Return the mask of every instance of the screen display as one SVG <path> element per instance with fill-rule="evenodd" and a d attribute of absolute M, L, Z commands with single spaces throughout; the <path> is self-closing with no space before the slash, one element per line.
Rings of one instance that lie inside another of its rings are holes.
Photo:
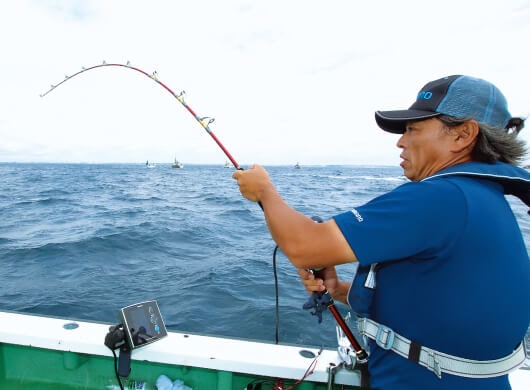
<path fill-rule="evenodd" d="M 136 348 L 158 340 L 163 337 L 167 336 L 167 332 L 156 301 L 147 301 L 122 308 L 121 311 L 124 327 L 128 343 L 131 348 Z"/>

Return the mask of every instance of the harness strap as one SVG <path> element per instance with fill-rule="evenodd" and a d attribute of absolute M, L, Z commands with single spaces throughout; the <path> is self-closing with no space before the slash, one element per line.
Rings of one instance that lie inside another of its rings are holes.
<path fill-rule="evenodd" d="M 451 355 L 428 348 L 406 338 L 396 333 L 391 329 L 372 320 L 367 318 L 359 318 L 357 322 L 358 328 L 361 335 L 366 336 L 375 341 L 378 346 L 386 350 L 391 350 L 399 355 L 423 366 L 434 373 L 440 378 L 442 373 L 471 378 L 484 378 L 495 377 L 505 375 L 517 368 L 525 361 L 526 356 L 523 342 L 509 355 L 499 359 L 491 360 L 472 360 Z"/>

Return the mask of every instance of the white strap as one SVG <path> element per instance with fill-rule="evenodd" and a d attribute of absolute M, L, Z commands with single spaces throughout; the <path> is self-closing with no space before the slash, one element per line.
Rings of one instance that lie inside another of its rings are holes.
<path fill-rule="evenodd" d="M 378 346 L 386 350 L 391 350 L 403 357 L 414 361 L 432 371 L 441 379 L 442 372 L 458 376 L 473 378 L 484 378 L 502 376 L 517 368 L 524 363 L 526 355 L 523 341 L 510 355 L 499 359 L 482 361 L 467 359 L 451 355 L 431 349 L 427 347 L 419 345 L 396 333 L 391 329 L 370 319 L 364 318 L 359 318 L 357 322 L 360 334 L 366 336 L 375 341 Z"/>

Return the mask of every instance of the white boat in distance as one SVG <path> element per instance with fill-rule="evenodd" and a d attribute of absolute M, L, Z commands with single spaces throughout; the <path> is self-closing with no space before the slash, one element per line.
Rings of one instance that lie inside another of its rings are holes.
<path fill-rule="evenodd" d="M 183 163 L 179 161 L 175 158 L 173 165 L 172 163 L 172 168 L 183 168 L 184 166 L 184 164 Z"/>

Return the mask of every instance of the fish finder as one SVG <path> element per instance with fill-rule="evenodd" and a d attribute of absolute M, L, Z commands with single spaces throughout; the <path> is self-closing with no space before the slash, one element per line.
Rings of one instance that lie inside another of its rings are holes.
<path fill-rule="evenodd" d="M 113 353 L 115 359 L 116 373 L 118 381 L 120 381 L 119 377 L 127 377 L 131 371 L 130 363 L 132 350 L 154 342 L 166 336 L 167 332 L 157 302 L 153 300 L 139 303 L 124 307 L 120 311 L 121 323 L 110 327 L 109 332 L 105 338 L 105 344 Z M 119 360 L 114 350 L 119 349 Z"/>
<path fill-rule="evenodd" d="M 153 301 L 147 301 L 135 304 L 122 308 L 120 312 L 126 340 L 131 349 L 137 348 L 149 344 L 167 336 L 167 331 L 162 318 L 157 302 Z"/>

